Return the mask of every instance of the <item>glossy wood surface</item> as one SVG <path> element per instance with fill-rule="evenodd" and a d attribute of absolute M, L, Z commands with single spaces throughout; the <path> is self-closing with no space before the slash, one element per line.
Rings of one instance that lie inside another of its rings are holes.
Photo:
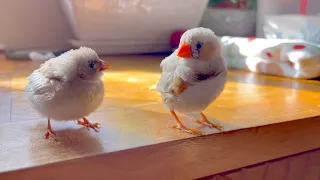
<path fill-rule="evenodd" d="M 0 172 L 8 171 L 38 166 L 56 162 L 86 157 L 139 147 L 145 147 L 161 143 L 176 142 L 180 140 L 200 141 L 200 137 L 192 138 L 192 135 L 168 128 L 169 122 L 174 123 L 170 113 L 164 108 L 159 95 L 154 87 L 160 76 L 159 64 L 163 56 L 130 56 L 104 57 L 113 66 L 103 77 L 106 89 L 105 99 L 99 110 L 88 117 L 89 120 L 101 123 L 102 127 L 100 133 L 89 132 L 84 128 L 80 127 L 73 122 L 52 122 L 53 129 L 57 132 L 57 136 L 49 140 L 43 138 L 46 128 L 46 118 L 39 115 L 30 105 L 23 90 L 27 82 L 26 78 L 34 69 L 38 68 L 41 62 L 5 60 L 4 56 L 0 58 Z M 225 90 L 219 98 L 205 111 L 210 121 L 218 123 L 224 126 L 226 131 L 234 130 L 271 124 L 305 119 L 315 124 L 320 121 L 320 81 L 296 80 L 267 76 L 236 70 L 230 70 Z M 186 126 L 198 128 L 209 134 L 217 133 L 217 130 L 198 126 L 186 115 L 179 115 Z M 310 150 L 308 149 L 320 147 L 319 141 L 312 144 L 306 144 L 305 148 L 297 147 L 297 151 Z M 295 149 L 287 149 L 280 154 L 273 154 L 267 158 L 294 153 Z M 223 170 L 230 170 L 231 166 L 226 163 L 224 168 L 211 171 Z M 258 163 L 261 159 L 257 158 L 249 163 Z M 121 167 L 121 156 L 120 159 L 114 159 Z M 236 138 L 231 138 L 229 143 L 233 144 Z M 195 153 L 190 148 L 190 156 Z M 227 138 L 231 134 L 222 134 Z M 314 127 L 312 131 L 316 131 L 318 127 Z M 188 153 L 187 147 L 183 153 Z M 305 129 L 301 132 L 309 133 Z M 310 120 L 311 116 L 317 119 Z M 276 132 L 280 134 L 279 127 Z M 153 149 L 157 151 L 157 145 Z M 236 166 L 245 165 L 240 163 Z M 199 116 L 192 114 L 188 116 Z M 319 137 L 315 135 L 311 138 Z M 116 157 L 116 153 L 112 153 Z"/>

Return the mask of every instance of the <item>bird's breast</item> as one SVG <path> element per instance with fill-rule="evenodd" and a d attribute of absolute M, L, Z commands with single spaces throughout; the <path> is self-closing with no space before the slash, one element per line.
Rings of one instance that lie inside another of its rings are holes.
<path fill-rule="evenodd" d="M 69 89 L 70 97 L 71 97 L 76 101 L 78 101 L 86 104 L 95 103 L 95 101 L 100 100 L 102 97 L 103 99 L 104 91 L 104 87 L 102 81 L 101 82 L 97 81 L 99 82 L 91 83 L 92 82 L 86 83 L 75 83 L 70 85 Z"/>
<path fill-rule="evenodd" d="M 190 86 L 182 93 L 179 96 L 175 97 L 174 101 L 168 99 L 166 103 L 172 109 L 176 109 L 177 111 L 184 112 L 202 111 L 203 110 L 209 105 L 220 95 L 224 88 L 226 80 L 226 78 L 225 74 L 220 74 L 216 76 L 200 82 Z"/>
<path fill-rule="evenodd" d="M 96 83 L 94 84 L 71 84 L 64 88 L 56 94 L 54 98 L 50 102 L 46 102 L 46 107 L 41 109 L 43 110 L 43 114 L 48 116 L 56 120 L 72 120 L 84 117 L 95 111 L 99 107 L 103 100 L 104 96 L 104 88 L 103 83 Z"/>

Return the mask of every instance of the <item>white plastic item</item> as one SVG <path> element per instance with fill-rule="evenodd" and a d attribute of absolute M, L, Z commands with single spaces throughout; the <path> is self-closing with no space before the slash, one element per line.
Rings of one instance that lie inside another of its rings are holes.
<path fill-rule="evenodd" d="M 208 3 L 208 0 L 150 0 L 61 0 L 63 8 L 66 14 L 78 42 L 84 42 L 109 44 L 114 42 L 125 45 L 129 42 L 130 45 L 137 45 L 137 46 L 149 44 L 149 45 L 162 46 L 164 42 L 169 48 L 170 34 L 178 29 L 187 29 L 199 26 L 202 15 Z M 163 51 L 168 49 L 158 48 L 154 51 Z M 141 51 L 147 50 L 141 47 Z"/>
<path fill-rule="evenodd" d="M 231 9 L 209 8 L 207 8 L 204 14 L 200 25 L 204 27 L 212 29 L 218 36 L 231 36 L 246 37 L 250 37 L 255 35 L 255 28 L 256 14 L 254 10 Z"/>
<path fill-rule="evenodd" d="M 266 38 L 271 39 L 301 39 L 311 43 L 320 44 L 320 16 L 308 16 L 293 14 L 289 15 L 270 15 L 265 17 L 265 23 L 263 28 L 264 32 Z"/>

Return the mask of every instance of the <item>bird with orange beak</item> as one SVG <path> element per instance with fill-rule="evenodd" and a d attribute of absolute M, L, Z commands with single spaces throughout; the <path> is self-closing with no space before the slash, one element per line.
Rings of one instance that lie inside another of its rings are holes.
<path fill-rule="evenodd" d="M 52 129 L 51 124 L 51 119 L 58 121 L 78 120 L 78 124 L 91 128 L 97 131 L 100 127 L 100 123 L 90 123 L 86 117 L 97 109 L 103 101 L 104 95 L 104 85 L 101 77 L 104 71 L 110 68 L 109 64 L 99 58 L 96 52 L 90 48 L 84 47 L 80 47 L 79 49 L 71 50 L 57 57 L 51 59 L 42 64 L 40 68 L 36 70 L 28 77 L 29 82 L 25 88 L 29 100 L 34 108 L 42 115 L 48 118 L 47 131 L 44 136 L 48 139 L 50 135 L 55 135 L 55 133 Z"/>
<path fill-rule="evenodd" d="M 199 113 L 202 119 L 194 119 L 196 123 L 200 123 L 200 124 L 221 130 L 222 126 L 213 123 L 208 120 L 203 112 L 221 93 L 223 90 L 226 82 L 227 68 L 221 54 L 221 45 L 219 40 L 212 30 L 200 27 L 187 30 L 182 36 L 180 40 L 179 48 L 161 62 L 162 73 L 159 81 L 157 85 L 157 89 L 160 93 L 165 106 L 169 109 L 177 124 L 171 127 L 193 134 L 204 134 L 200 130 L 186 127 L 180 120 L 175 111 L 182 113 Z"/>

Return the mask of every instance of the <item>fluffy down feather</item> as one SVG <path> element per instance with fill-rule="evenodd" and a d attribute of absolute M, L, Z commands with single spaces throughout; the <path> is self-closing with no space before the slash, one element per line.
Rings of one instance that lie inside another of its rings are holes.
<path fill-rule="evenodd" d="M 25 90 L 32 105 L 39 113 L 46 117 L 56 120 L 76 120 L 87 116 L 98 108 L 102 101 L 104 96 L 104 86 L 101 79 L 102 71 L 100 71 L 104 62 L 100 60 L 96 52 L 89 48 L 83 47 L 75 50 L 71 50 L 58 57 L 48 60 L 38 69 L 33 72 L 28 78 L 29 82 L 25 88 Z M 95 63 L 96 68 L 90 68 L 90 63 Z"/>
<path fill-rule="evenodd" d="M 181 123 L 175 112 L 187 113 L 196 112 L 200 113 L 203 118 L 199 123 L 220 129 L 223 127 L 214 124 L 207 120 L 205 116 L 202 112 L 220 95 L 224 88 L 226 81 L 227 69 L 224 61 L 221 55 L 221 45 L 219 40 L 210 29 L 202 28 L 195 28 L 187 31 L 181 37 L 179 48 L 161 62 L 160 66 L 162 70 L 161 76 L 157 85 L 157 89 L 160 93 L 164 104 L 171 112 L 178 124 L 172 127 L 174 127 L 190 133 L 197 134 L 202 134 L 198 130 L 187 128 Z"/>
<path fill-rule="evenodd" d="M 179 49 L 175 51 L 161 62 L 160 66 L 162 70 L 161 76 L 157 85 L 157 89 L 160 93 L 165 105 L 171 110 L 176 110 L 184 113 L 204 111 L 208 105 L 218 97 L 224 88 L 226 79 L 227 69 L 224 61 L 221 56 L 221 48 L 220 42 L 211 30 L 203 28 L 194 28 L 196 29 L 191 29 L 185 32 L 181 38 L 180 45 L 187 43 L 191 45 L 192 57 L 188 59 L 179 57 L 178 52 Z M 180 78 L 184 81 L 183 85 L 187 84 L 189 87 L 181 92 L 178 96 L 173 93 L 174 87 L 176 83 L 175 81 Z M 195 47 L 200 43 L 204 46 L 212 46 L 212 50 L 208 52 L 202 52 Z M 210 59 L 204 59 L 208 57 Z"/>

